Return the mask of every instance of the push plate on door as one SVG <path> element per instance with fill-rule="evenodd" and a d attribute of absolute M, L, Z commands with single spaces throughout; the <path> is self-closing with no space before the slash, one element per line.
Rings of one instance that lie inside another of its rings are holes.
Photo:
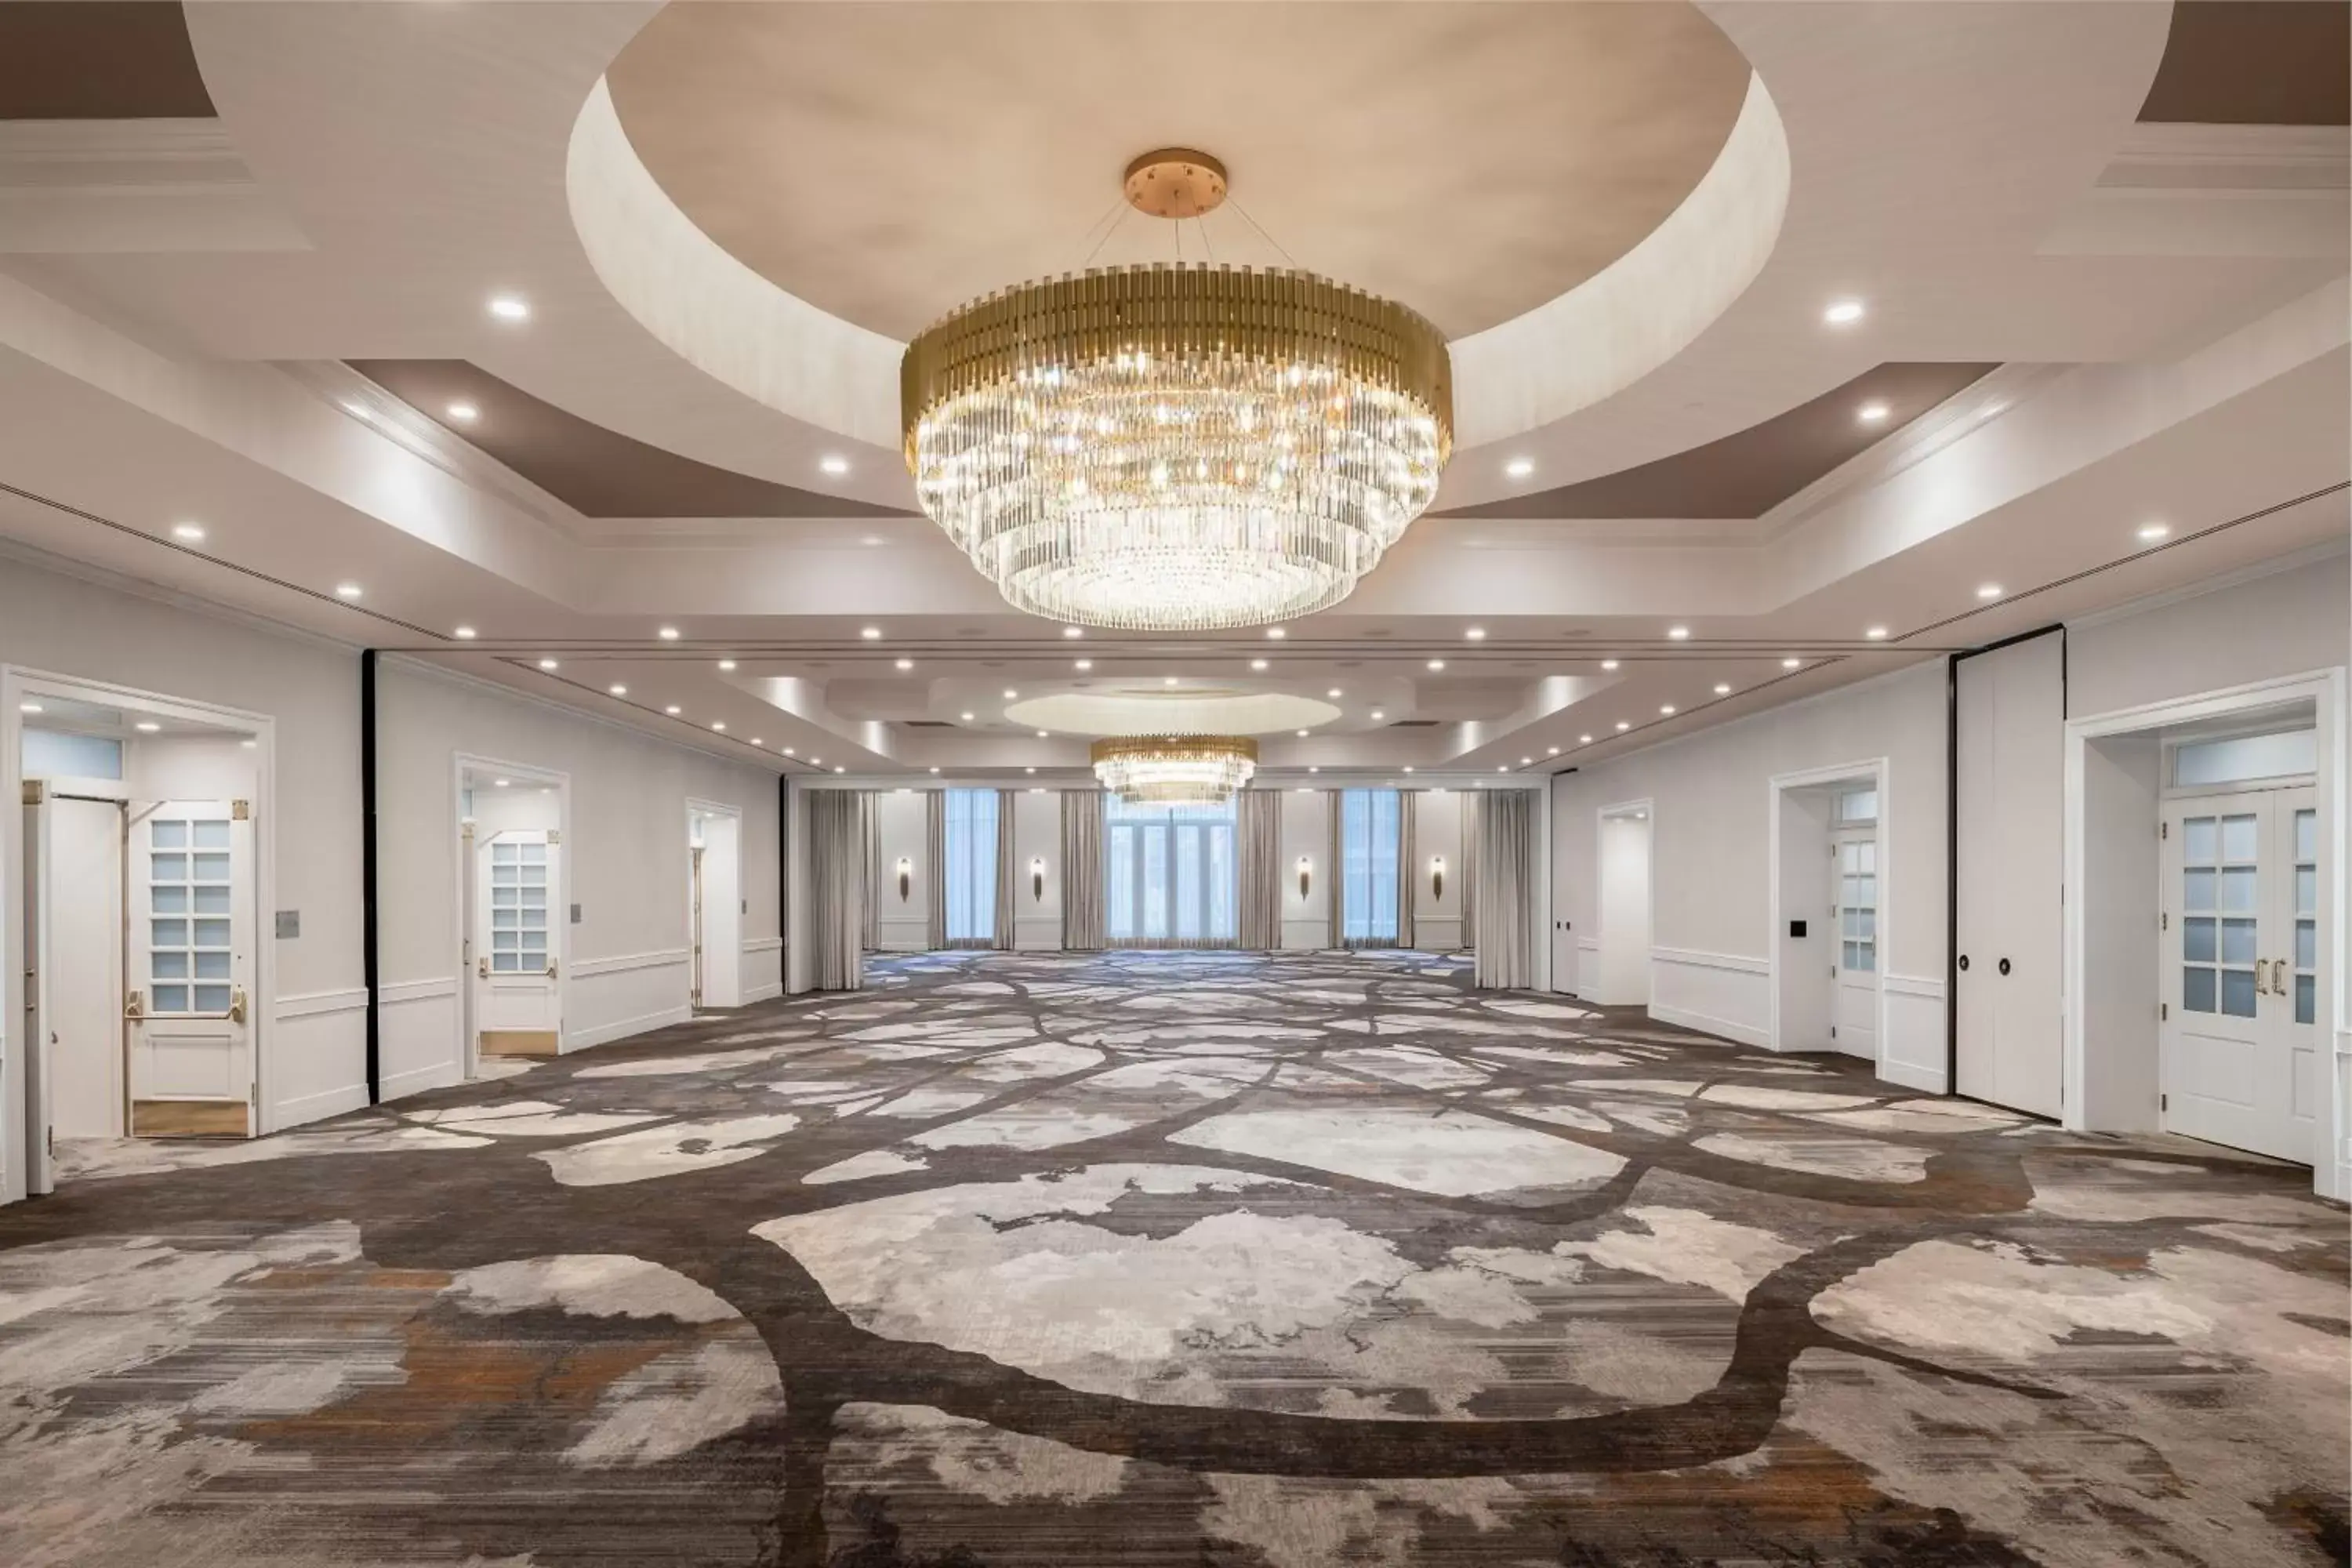
<path fill-rule="evenodd" d="M 299 938 L 300 929 L 299 910 L 281 910 L 275 911 L 275 935 L 278 940 Z"/>

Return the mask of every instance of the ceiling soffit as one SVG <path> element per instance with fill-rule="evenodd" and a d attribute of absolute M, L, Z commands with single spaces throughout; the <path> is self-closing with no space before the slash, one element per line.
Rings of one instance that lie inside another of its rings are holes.
<path fill-rule="evenodd" d="M 2352 6 L 2340 0 L 2175 0 L 2165 53 L 2137 119 L 2152 122 L 2343 126 L 2352 120 Z"/>
<path fill-rule="evenodd" d="M 908 515 L 892 509 L 802 489 L 704 464 L 593 424 L 533 396 L 462 360 L 358 360 L 350 366 L 502 465 L 589 518 L 868 518 Z M 449 412 L 453 405 L 473 408 L 476 416 L 461 420 Z"/>
<path fill-rule="evenodd" d="M 182 5 L 174 0 L 11 0 L 0 5 L 0 120 L 209 119 L 216 111 L 196 62 Z"/>

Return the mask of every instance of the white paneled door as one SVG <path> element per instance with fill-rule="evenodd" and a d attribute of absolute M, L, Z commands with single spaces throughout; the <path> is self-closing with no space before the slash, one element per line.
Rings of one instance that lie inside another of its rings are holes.
<path fill-rule="evenodd" d="M 2161 846 L 2166 906 L 2160 921 L 2164 975 L 2161 1084 L 2164 1127 L 2170 1131 L 2306 1164 L 2316 1157 L 2325 1081 L 2317 1019 L 2327 948 L 2317 900 L 2320 826 L 2314 790 L 2298 788 L 2177 799 L 2167 803 Z"/>
<path fill-rule="evenodd" d="M 196 1132 L 253 1134 L 256 1089 L 252 994 L 255 945 L 254 828 L 243 801 L 177 801 L 132 805 L 130 835 L 125 1006 L 133 1132 L 165 1135 Z"/>
<path fill-rule="evenodd" d="M 475 1017 L 482 1050 L 490 1054 L 555 1054 L 561 1026 L 555 920 L 561 909 L 557 836 L 543 830 L 507 829 L 476 844 L 476 917 L 480 925 L 476 940 Z"/>
<path fill-rule="evenodd" d="M 1832 904 L 1837 941 L 1834 951 L 1833 1040 L 1840 1052 L 1875 1059 L 1879 985 L 1877 844 L 1874 830 L 1867 833 L 1841 832 L 1833 837 Z"/>

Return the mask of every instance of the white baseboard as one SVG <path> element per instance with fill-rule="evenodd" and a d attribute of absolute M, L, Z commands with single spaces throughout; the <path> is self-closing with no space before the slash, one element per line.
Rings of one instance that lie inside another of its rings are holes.
<path fill-rule="evenodd" d="M 463 1081 L 462 1072 L 456 1063 L 438 1062 L 379 1079 L 379 1097 L 382 1101 L 390 1101 L 435 1089 L 451 1086 Z"/>
<path fill-rule="evenodd" d="M 1882 1060 L 1876 1064 L 1875 1075 L 1880 1080 L 1939 1096 L 1947 1092 L 1944 1074 L 1939 1071 L 1900 1062 Z"/>
<path fill-rule="evenodd" d="M 1659 1022 L 1723 1038 L 1730 1042 L 1759 1048 L 1769 1048 L 1766 1031 L 1737 1021 L 1696 1012 L 1654 1005 L 1648 1010 L 1649 1016 Z"/>
<path fill-rule="evenodd" d="M 782 981 L 747 988 L 742 998 L 746 1005 L 782 997 L 784 994 Z"/>
<path fill-rule="evenodd" d="M 362 1081 L 278 1102 L 273 1109 L 270 1131 L 278 1131 L 365 1108 L 369 1102 L 366 1086 Z"/>
<path fill-rule="evenodd" d="M 565 1054 L 625 1038 L 654 1029 L 689 1021 L 694 1015 L 690 1005 L 680 1004 L 656 1012 L 591 1027 L 566 1032 L 560 1045 L 560 1053 Z"/>

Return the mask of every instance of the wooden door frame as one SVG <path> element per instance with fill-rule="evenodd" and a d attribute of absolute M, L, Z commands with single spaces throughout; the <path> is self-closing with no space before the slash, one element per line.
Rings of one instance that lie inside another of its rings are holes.
<path fill-rule="evenodd" d="M 2083 910 L 2087 890 L 2085 802 L 2089 743 L 2096 740 L 2138 733 L 2298 700 L 2313 702 L 2317 737 L 2315 797 L 2319 808 L 2322 837 L 2320 901 L 2335 960 L 2318 1013 L 2327 1112 L 2322 1122 L 2323 1142 L 2314 1164 L 2314 1192 L 2340 1201 L 2352 1196 L 2352 1126 L 2347 1126 L 2347 1089 L 2352 1089 L 2352 1021 L 2347 1021 L 2344 951 L 2347 907 L 2347 670 L 2337 666 L 2067 721 L 2064 736 L 2063 1063 L 2067 1095 L 2063 1125 L 2074 1131 L 2104 1131 L 2088 1123 L 2086 1089 L 2095 1065 L 2088 1060 L 2085 1004 L 2088 953 Z"/>

